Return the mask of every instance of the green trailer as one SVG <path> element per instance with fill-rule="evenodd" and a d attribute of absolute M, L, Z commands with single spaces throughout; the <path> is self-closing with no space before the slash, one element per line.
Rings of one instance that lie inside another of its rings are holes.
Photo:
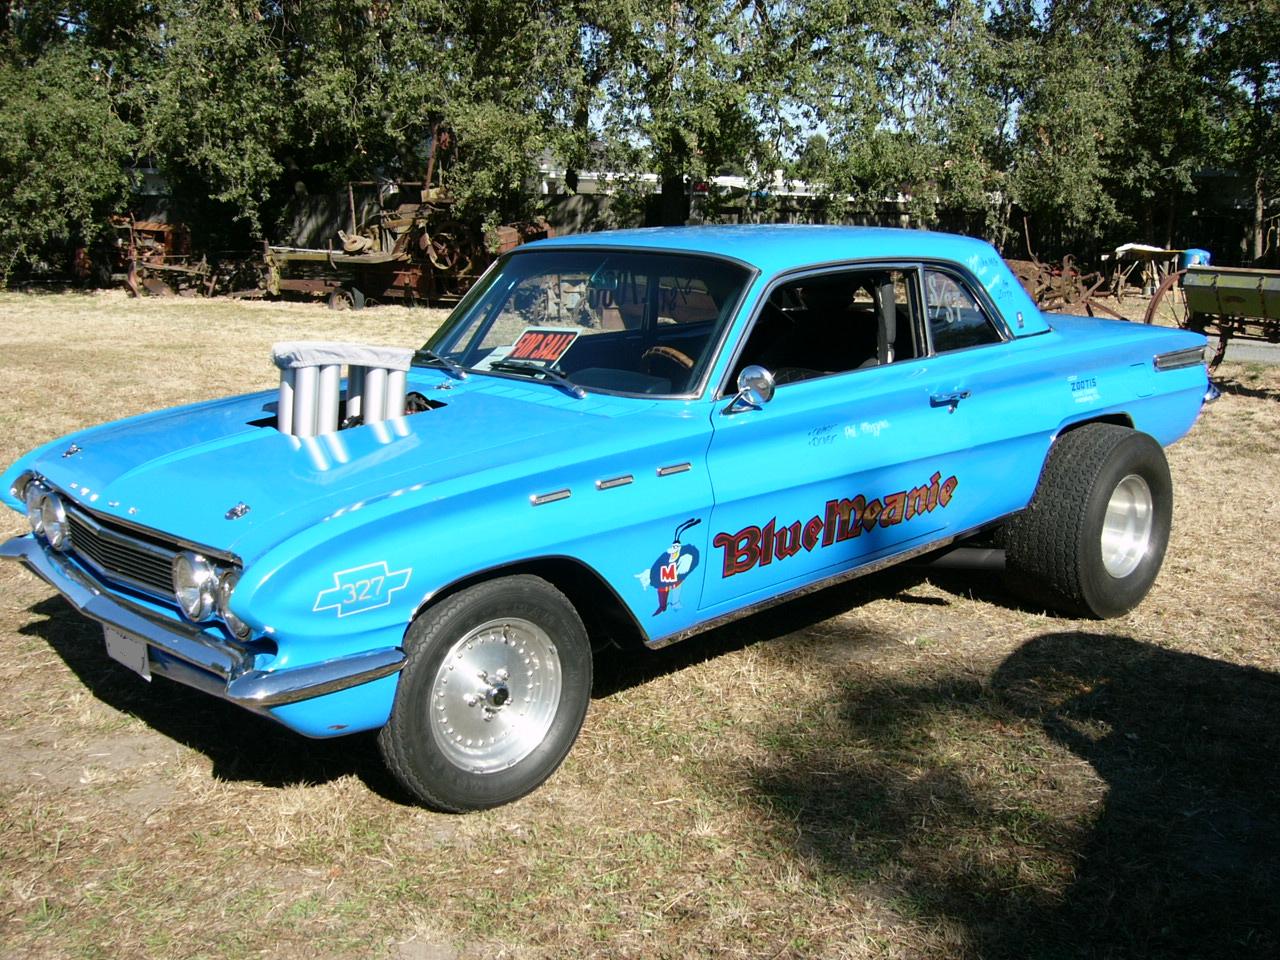
<path fill-rule="evenodd" d="M 1235 338 L 1280 343 L 1280 271 L 1249 268 L 1232 268 L 1208 266 L 1191 266 L 1184 270 L 1169 274 L 1156 290 L 1144 318 L 1146 323 L 1172 320 L 1177 325 L 1219 338 L 1210 367 L 1215 367 L 1223 359 L 1228 341 Z"/>

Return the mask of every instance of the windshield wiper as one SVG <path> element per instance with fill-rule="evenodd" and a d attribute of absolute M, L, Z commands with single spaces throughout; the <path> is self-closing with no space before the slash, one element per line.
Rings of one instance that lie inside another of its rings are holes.
<path fill-rule="evenodd" d="M 438 354 L 431 350 L 424 348 L 415 351 L 413 361 L 416 365 L 420 361 L 437 364 L 444 367 L 451 375 L 460 380 L 465 379 L 469 376 L 468 371 L 454 360 Z"/>
<path fill-rule="evenodd" d="M 514 360 L 500 358 L 489 365 L 491 369 L 495 370 L 527 373 L 536 375 L 540 374 L 556 385 L 561 387 L 577 399 L 582 399 L 586 397 L 586 391 L 563 374 L 547 366 L 526 361 Z"/>

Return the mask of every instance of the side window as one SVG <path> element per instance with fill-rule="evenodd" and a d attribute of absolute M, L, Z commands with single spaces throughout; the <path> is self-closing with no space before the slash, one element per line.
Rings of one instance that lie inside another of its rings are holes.
<path fill-rule="evenodd" d="M 769 369 L 778 385 L 854 370 L 878 366 L 919 355 L 915 340 L 911 291 L 915 273 L 898 269 L 869 269 L 817 275 L 798 279 L 775 289 L 761 309 L 732 376 L 753 363 Z"/>
<path fill-rule="evenodd" d="M 978 301 L 966 287 L 952 275 L 927 268 L 924 272 L 927 320 L 934 351 L 940 353 L 1001 341 L 1000 334 Z"/>

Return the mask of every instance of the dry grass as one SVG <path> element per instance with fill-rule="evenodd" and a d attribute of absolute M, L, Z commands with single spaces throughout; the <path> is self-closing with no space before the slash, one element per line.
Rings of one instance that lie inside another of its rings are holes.
<path fill-rule="evenodd" d="M 369 737 L 315 743 L 161 679 L 149 686 L 105 658 L 98 631 L 20 569 L 0 566 L 0 925 L 0 954 L 11 957 L 562 957 L 1273 956 L 1280 947 L 1280 732 L 1280 655 L 1276 648 L 1280 455 L 1280 369 L 1224 366 L 1230 391 L 1170 453 L 1177 494 L 1174 538 L 1157 588 L 1133 615 L 1098 625 L 1022 610 L 993 579 L 904 569 L 798 602 L 659 654 L 618 656 L 603 664 L 583 737 L 563 769 L 537 794 L 504 810 L 462 818 L 411 807 L 381 769 Z M 392 307 L 339 316 L 312 306 L 127 300 L 119 296 L 0 296 L 0 335 L 8 397 L 0 460 L 82 424 L 271 383 L 269 343 L 301 336 L 417 344 L 436 316 Z"/>

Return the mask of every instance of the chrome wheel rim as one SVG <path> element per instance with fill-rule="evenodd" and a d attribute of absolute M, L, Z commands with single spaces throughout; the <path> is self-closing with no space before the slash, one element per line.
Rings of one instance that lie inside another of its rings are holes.
<path fill-rule="evenodd" d="M 505 618 L 480 624 L 457 641 L 443 658 L 432 685 L 430 728 L 435 744 L 453 765 L 473 773 L 495 773 L 509 768 L 527 757 L 543 742 L 555 718 L 561 697 L 562 675 L 555 644 L 540 626 L 520 618 Z"/>
<path fill-rule="evenodd" d="M 1101 532 L 1101 551 L 1104 568 L 1113 578 L 1124 578 L 1135 570 L 1148 552 L 1154 523 L 1153 499 L 1149 486 L 1141 476 L 1130 474 L 1119 481 L 1108 502 Z"/>

